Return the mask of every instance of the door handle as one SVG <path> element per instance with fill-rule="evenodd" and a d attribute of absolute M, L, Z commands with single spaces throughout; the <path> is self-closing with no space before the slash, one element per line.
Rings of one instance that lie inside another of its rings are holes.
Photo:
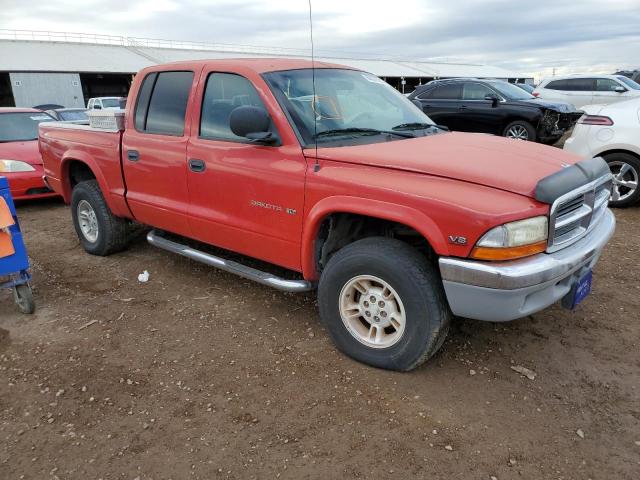
<path fill-rule="evenodd" d="M 464 106 L 461 106 L 460 105 L 459 110 L 468 110 L 468 107 L 463 105 Z"/>
<path fill-rule="evenodd" d="M 139 152 L 136 150 L 128 150 L 127 153 L 127 159 L 131 161 L 135 162 L 139 160 Z"/>
<path fill-rule="evenodd" d="M 189 159 L 188 163 L 189 167 L 190 170 L 196 173 L 200 173 L 205 171 L 206 167 L 206 163 L 202 160 L 196 159 Z"/>

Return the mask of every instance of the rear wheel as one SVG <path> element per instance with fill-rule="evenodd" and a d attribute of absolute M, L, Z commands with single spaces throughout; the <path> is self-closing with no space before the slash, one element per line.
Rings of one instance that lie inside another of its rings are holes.
<path fill-rule="evenodd" d="M 516 140 L 535 141 L 536 139 L 536 133 L 534 128 L 529 122 L 519 120 L 509 123 L 503 132 L 503 136 L 507 138 L 518 139 Z"/>
<path fill-rule="evenodd" d="M 435 269 L 424 256 L 405 243 L 392 239 L 374 237 L 357 241 L 343 248 L 331 258 L 321 276 L 318 292 L 318 300 L 321 318 L 337 347 L 344 353 L 357 360 L 379 368 L 405 371 L 413 369 L 431 357 L 441 346 L 448 331 L 451 315 L 440 280 Z"/>
<path fill-rule="evenodd" d="M 609 205 L 613 207 L 626 207 L 637 203 L 640 198 L 640 190 L 638 187 L 640 176 L 640 159 L 630 154 L 620 152 L 609 154 L 604 157 L 613 175 L 613 187 Z"/>
<path fill-rule="evenodd" d="M 71 203 L 72 218 L 77 235 L 85 251 L 93 255 L 104 256 L 123 250 L 127 247 L 130 239 L 130 225 L 128 221 L 112 214 L 108 207 L 96 180 L 89 180 L 77 184 L 73 189 Z"/>

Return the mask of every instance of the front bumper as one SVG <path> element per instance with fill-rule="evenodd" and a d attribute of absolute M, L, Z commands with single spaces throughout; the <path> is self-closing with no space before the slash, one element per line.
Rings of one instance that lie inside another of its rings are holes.
<path fill-rule="evenodd" d="M 5 175 L 8 180 L 11 193 L 14 200 L 22 200 L 53 197 L 58 195 L 46 185 L 43 179 L 44 171 L 42 165 L 34 165 L 35 171 L 23 172 L 5 173 L 0 175 Z"/>
<path fill-rule="evenodd" d="M 452 312 L 458 316 L 481 320 L 498 322 L 512 320 L 533 314 L 560 300 L 569 293 L 574 283 L 596 264 L 604 247 L 614 233 L 615 227 L 615 218 L 612 212 L 607 209 L 602 219 L 590 233 L 575 243 L 561 250 L 549 254 L 544 253 L 524 259 L 506 262 L 484 262 L 446 257 L 440 259 L 439 264 L 445 292 Z"/>

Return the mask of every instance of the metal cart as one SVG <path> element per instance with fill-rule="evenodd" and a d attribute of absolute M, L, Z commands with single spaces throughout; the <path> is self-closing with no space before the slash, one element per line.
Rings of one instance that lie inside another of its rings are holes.
<path fill-rule="evenodd" d="M 11 196 L 7 179 L 0 175 L 0 288 L 8 288 L 13 290 L 15 302 L 23 313 L 30 314 L 35 311 L 35 305 L 30 284 L 31 277 L 28 271 L 29 267 L 29 261 L 22 235 L 18 222 L 14 204 Z"/>

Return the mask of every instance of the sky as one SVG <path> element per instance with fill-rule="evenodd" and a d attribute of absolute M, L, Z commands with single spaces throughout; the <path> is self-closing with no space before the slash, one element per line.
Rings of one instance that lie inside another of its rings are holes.
<path fill-rule="evenodd" d="M 312 0 L 314 42 L 316 54 L 402 59 L 447 61 L 489 64 L 511 69 L 540 79 L 553 73 L 611 73 L 620 68 L 640 68 L 640 0 L 581 0 L 570 2 L 554 0 L 403 0 L 399 2 L 372 0 Z M 0 29 L 15 29 L 77 32 L 204 42 L 310 49 L 309 0 L 0 0 Z"/>

